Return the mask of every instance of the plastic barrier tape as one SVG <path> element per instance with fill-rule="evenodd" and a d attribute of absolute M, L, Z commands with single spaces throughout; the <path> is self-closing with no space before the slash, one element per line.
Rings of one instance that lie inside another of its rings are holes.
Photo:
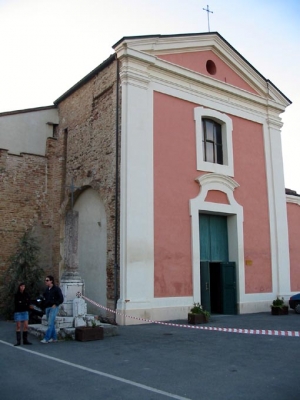
<path fill-rule="evenodd" d="M 225 328 L 211 327 L 208 326 L 190 325 L 179 324 L 166 322 L 150 320 L 142 318 L 127 315 L 123 313 L 105 307 L 86 297 L 79 292 L 77 292 L 76 296 L 81 297 L 85 300 L 94 305 L 100 308 L 115 314 L 129 318 L 141 321 L 148 323 L 152 323 L 156 324 L 176 327 L 193 329 L 210 331 L 225 332 L 247 334 L 262 335 L 281 336 L 296 337 L 300 337 L 300 331 L 292 331 L 272 330 L 250 329 Z"/>

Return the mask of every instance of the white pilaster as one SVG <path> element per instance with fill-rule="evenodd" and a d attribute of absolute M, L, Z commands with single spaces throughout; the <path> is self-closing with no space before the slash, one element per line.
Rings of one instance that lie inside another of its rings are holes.
<path fill-rule="evenodd" d="M 149 308 L 154 296 L 154 274 L 153 209 L 153 139 L 152 90 L 149 90 L 149 82 L 146 63 L 129 60 L 124 54 L 121 58 L 121 66 L 120 73 L 122 88 L 122 118 L 121 161 L 121 176 L 120 247 L 120 296 L 117 309 L 127 311 L 141 308 L 145 309 Z M 123 318 L 119 318 L 121 323 L 126 323 Z"/>
<path fill-rule="evenodd" d="M 271 237 L 272 257 L 273 295 L 286 296 L 290 293 L 290 265 L 289 252 L 288 233 L 287 214 L 285 190 L 282 153 L 281 136 L 280 129 L 282 125 L 279 120 L 269 118 L 264 126 L 264 131 L 267 167 L 269 205 L 270 211 L 270 225 Z"/>

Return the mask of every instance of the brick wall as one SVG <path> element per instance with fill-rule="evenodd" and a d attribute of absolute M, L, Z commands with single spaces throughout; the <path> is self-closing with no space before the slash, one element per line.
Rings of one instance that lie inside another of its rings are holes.
<path fill-rule="evenodd" d="M 50 273 L 59 279 L 59 216 L 58 212 L 60 207 L 60 184 L 57 189 L 56 182 L 60 182 L 62 174 L 56 140 L 49 138 L 47 142 L 46 157 L 23 153 L 19 156 L 11 154 L 6 150 L 0 149 L 0 265 L 0 272 L 3 273 L 7 266 L 8 259 L 14 252 L 19 239 L 28 230 L 33 231 L 38 240 L 41 247 L 40 265 L 46 273 Z"/>

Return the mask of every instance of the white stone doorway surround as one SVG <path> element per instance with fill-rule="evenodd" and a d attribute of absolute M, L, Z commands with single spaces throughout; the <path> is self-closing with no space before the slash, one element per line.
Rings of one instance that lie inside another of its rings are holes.
<path fill-rule="evenodd" d="M 227 216 L 228 234 L 228 240 L 229 260 L 236 262 L 237 280 L 237 300 L 238 306 L 245 294 L 244 254 L 243 233 L 243 207 L 237 203 L 233 195 L 234 189 L 238 187 L 238 183 L 231 178 L 220 174 L 213 173 L 209 173 L 196 178 L 200 185 L 200 191 L 197 197 L 190 200 L 191 230 L 192 228 L 192 258 L 193 280 L 193 302 L 201 302 L 200 275 L 200 250 L 199 213 L 217 214 Z M 216 191 L 220 191 L 226 194 L 228 200 L 228 204 L 216 203 L 205 201 L 207 195 L 210 190 Z"/>

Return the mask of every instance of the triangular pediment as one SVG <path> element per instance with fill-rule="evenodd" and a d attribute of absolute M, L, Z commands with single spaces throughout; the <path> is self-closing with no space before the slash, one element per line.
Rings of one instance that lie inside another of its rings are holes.
<path fill-rule="evenodd" d="M 127 47 L 156 57 L 166 62 L 197 73 L 237 88 L 262 97 L 271 99 L 277 103 L 281 104 L 285 107 L 291 103 L 269 80 L 264 77 L 218 33 L 212 33 L 187 34 L 177 35 L 157 35 L 133 37 L 125 37 L 113 46 L 116 50 L 125 43 Z"/>
<path fill-rule="evenodd" d="M 210 50 L 192 51 L 180 53 L 158 54 L 158 59 L 159 58 L 177 65 L 181 66 L 190 70 L 207 76 L 220 81 L 250 92 L 254 94 L 261 94 L 258 88 L 254 86 L 252 82 L 247 79 L 232 66 L 219 56 L 216 53 L 213 49 Z"/>

